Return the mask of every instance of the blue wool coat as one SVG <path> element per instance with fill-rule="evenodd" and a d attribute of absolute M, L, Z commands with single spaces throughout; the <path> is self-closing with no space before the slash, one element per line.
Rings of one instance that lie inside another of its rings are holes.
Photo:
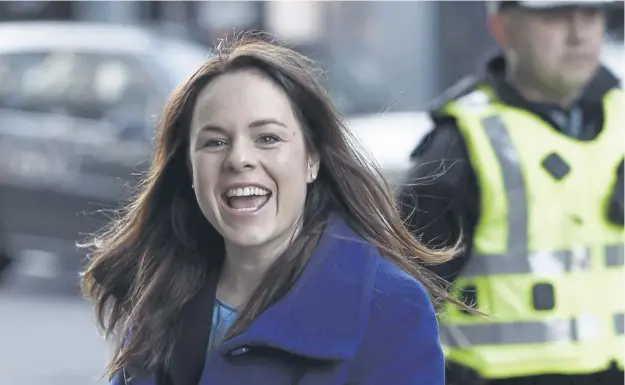
<path fill-rule="evenodd" d="M 316 251 L 298 280 L 286 296 L 258 317 L 246 332 L 224 343 L 207 355 L 199 385 L 416 385 L 441 385 L 445 384 L 443 352 L 439 343 L 438 324 L 432 304 L 423 286 L 380 255 L 376 248 L 362 239 L 337 216 L 332 216 L 329 220 Z M 111 385 L 158 385 L 154 376 L 126 381 L 122 372 L 112 378 Z"/>

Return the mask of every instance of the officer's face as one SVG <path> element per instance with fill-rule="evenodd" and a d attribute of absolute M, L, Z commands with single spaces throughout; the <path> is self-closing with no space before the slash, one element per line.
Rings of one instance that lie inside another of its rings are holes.
<path fill-rule="evenodd" d="M 566 94 L 582 89 L 597 71 L 605 30 L 604 11 L 591 8 L 556 8 L 558 9 L 538 10 L 515 9 L 509 17 L 507 29 L 507 50 L 516 58 L 518 71 L 528 79 L 533 79 L 552 89 L 552 92 Z"/>

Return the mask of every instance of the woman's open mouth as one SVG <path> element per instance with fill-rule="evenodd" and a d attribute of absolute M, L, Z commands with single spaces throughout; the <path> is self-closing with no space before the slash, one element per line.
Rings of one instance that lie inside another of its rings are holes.
<path fill-rule="evenodd" d="M 239 213 L 252 213 L 260 210 L 269 200 L 272 194 L 270 191 L 258 186 L 250 186 L 252 185 L 244 187 L 230 188 L 222 195 L 225 205 L 233 211 Z"/>

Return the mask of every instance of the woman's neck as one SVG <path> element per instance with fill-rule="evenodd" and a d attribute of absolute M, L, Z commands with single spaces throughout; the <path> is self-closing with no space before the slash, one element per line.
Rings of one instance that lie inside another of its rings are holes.
<path fill-rule="evenodd" d="M 293 234 L 289 234 L 289 236 L 281 237 L 271 241 L 264 245 L 256 247 L 243 247 L 236 245 L 226 243 L 225 247 L 226 255 L 225 262 L 219 280 L 217 291 L 217 298 L 235 308 L 240 308 L 245 305 L 254 291 L 260 284 L 267 271 L 276 260 L 286 249 L 293 238 Z"/>

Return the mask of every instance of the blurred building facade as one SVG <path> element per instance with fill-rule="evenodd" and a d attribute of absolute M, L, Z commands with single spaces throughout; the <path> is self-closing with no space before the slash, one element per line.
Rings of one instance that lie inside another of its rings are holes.
<path fill-rule="evenodd" d="M 140 24 L 165 29 L 174 34 L 179 34 L 208 45 L 235 30 L 265 30 L 313 57 L 325 65 L 332 80 L 329 86 L 337 97 L 350 104 L 346 109 L 353 113 L 387 110 L 421 109 L 438 92 L 472 67 L 483 55 L 490 42 L 484 26 L 484 6 L 479 2 L 319 2 L 314 1 L 292 2 L 221 1 L 200 2 L 190 1 L 100 1 L 78 2 L 56 1 L 0 2 L 0 20 L 67 20 Z M 446 25 L 455 25 L 455 30 L 463 33 L 455 33 Z M 467 51 L 458 47 L 480 47 Z M 448 61 L 450 54 L 459 60 Z"/>
<path fill-rule="evenodd" d="M 136 24 L 154 27 L 210 45 L 217 38 L 231 34 L 235 30 L 265 30 L 318 60 L 328 71 L 330 92 L 344 104 L 344 109 L 351 114 L 378 112 L 388 110 L 422 110 L 432 98 L 467 73 L 473 72 L 496 47 L 485 26 L 486 13 L 483 1 L 348 2 L 312 1 L 284 2 L 274 1 L 55 1 L 0 1 L 0 20 L 68 20 Z M 622 39 L 623 13 L 622 8 L 609 16 L 611 26 Z"/>

